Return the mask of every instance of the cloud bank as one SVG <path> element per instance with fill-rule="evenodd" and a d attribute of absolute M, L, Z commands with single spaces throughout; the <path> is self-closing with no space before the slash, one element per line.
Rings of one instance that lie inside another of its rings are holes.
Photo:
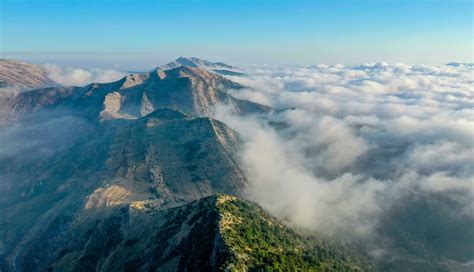
<path fill-rule="evenodd" d="M 55 82 L 65 86 L 81 86 L 86 85 L 93 82 L 104 83 L 110 82 L 118 80 L 126 75 L 126 73 L 120 71 L 107 69 L 94 69 L 86 70 L 77 68 L 73 68 L 69 67 L 65 68 L 54 64 L 46 64 L 44 66 L 48 74 L 48 77 Z"/>
<path fill-rule="evenodd" d="M 216 116 L 241 133 L 246 145 L 241 155 L 251 181 L 248 191 L 249 196 L 266 208 L 298 225 L 332 234 L 344 233 L 359 237 L 372 236 L 383 217 L 398 203 L 415 198 L 435 199 L 439 196 L 452 202 L 457 214 L 468 221 L 474 217 L 471 204 L 474 199 L 474 140 L 474 90 L 472 82 L 473 65 L 452 65 L 434 66 L 377 63 L 355 66 L 332 65 L 298 66 L 272 66 L 254 67 L 248 72 L 251 76 L 229 78 L 251 88 L 232 92 L 234 96 L 269 105 L 280 110 L 264 118 L 238 118 L 226 107 L 218 108 Z"/>

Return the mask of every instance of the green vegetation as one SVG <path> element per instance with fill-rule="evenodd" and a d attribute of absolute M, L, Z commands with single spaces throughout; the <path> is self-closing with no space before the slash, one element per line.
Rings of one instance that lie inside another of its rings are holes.
<path fill-rule="evenodd" d="M 276 219 L 270 216 L 257 206 L 230 196 L 219 196 L 216 203 L 220 216 L 219 226 L 223 240 L 231 253 L 222 267 L 235 271 L 368 271 L 373 270 L 371 266 L 341 246 L 330 245 L 314 237 L 308 237 L 288 228 Z"/>

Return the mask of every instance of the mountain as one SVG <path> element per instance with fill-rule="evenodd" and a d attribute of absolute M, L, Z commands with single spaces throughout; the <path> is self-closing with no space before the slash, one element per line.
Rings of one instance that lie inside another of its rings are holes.
<path fill-rule="evenodd" d="M 75 222 L 66 216 L 44 228 L 45 232 L 16 255 L 17 271 L 206 271 L 367 271 L 371 271 L 372 267 L 359 255 L 348 248 L 329 243 L 314 236 L 306 235 L 287 227 L 254 204 L 229 195 L 218 195 L 208 197 L 174 208 L 158 209 L 154 201 L 137 201 L 110 208 L 105 216 L 98 218 L 90 215 L 90 211 L 82 211 Z M 71 232 L 61 232 L 60 224 L 68 224 Z M 59 231 L 60 235 L 50 236 Z"/>
<path fill-rule="evenodd" d="M 53 120 L 47 118 L 46 124 L 38 123 L 38 119 L 33 120 L 33 129 L 23 129 L 11 137 L 22 143 L 33 137 L 50 133 L 52 128 L 70 125 L 66 132 L 55 132 L 59 140 L 39 144 L 41 148 L 33 147 L 30 151 L 21 148 L 21 156 L 15 153 L 0 156 L 0 177 L 2 177 L 0 207 L 0 260 L 19 250 L 42 235 L 45 227 L 66 216 L 72 220 L 76 220 L 75 214 L 83 210 L 103 210 L 109 207 L 132 201 L 143 201 L 152 200 L 164 207 L 180 205 L 184 203 L 217 193 L 241 195 L 246 183 L 246 177 L 240 166 L 236 153 L 240 143 L 239 136 L 231 129 L 221 122 L 205 117 L 193 117 L 168 109 L 159 109 L 144 117 L 134 120 L 110 120 L 97 125 L 69 118 L 50 125 Z M 64 138 L 72 142 L 62 144 L 57 141 Z M 64 224 L 64 230 L 69 230 L 68 226 Z"/>
<path fill-rule="evenodd" d="M 95 83 L 82 87 L 55 87 L 39 89 L 19 94 L 9 105 L 10 111 L 17 115 L 23 115 L 27 113 L 49 110 L 57 110 L 74 111 L 90 120 L 125 119 L 135 119 L 146 115 L 155 109 L 164 108 L 174 109 L 184 113 L 193 115 L 212 116 L 215 105 L 222 104 L 228 104 L 239 114 L 244 115 L 270 111 L 269 107 L 248 101 L 235 98 L 226 92 L 232 89 L 241 89 L 245 87 L 219 75 L 198 67 L 181 66 L 171 70 L 157 69 L 148 73 L 129 75 L 116 82 L 108 83 Z"/>
<path fill-rule="evenodd" d="M 223 75 L 234 76 L 244 76 L 246 75 L 242 69 L 219 62 L 212 62 L 205 60 L 193 57 L 179 57 L 178 59 L 165 65 L 159 67 L 164 70 L 169 70 L 174 69 L 178 67 L 185 66 L 197 68 L 198 67 Z"/>

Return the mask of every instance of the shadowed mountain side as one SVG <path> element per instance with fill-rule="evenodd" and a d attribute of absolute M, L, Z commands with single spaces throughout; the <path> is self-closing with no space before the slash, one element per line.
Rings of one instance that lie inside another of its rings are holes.
<path fill-rule="evenodd" d="M 77 212 L 84 209 L 99 212 L 108 207 L 132 201 L 146 201 L 151 199 L 160 206 L 172 206 L 202 198 L 217 193 L 227 193 L 240 195 L 246 181 L 245 175 L 238 164 L 236 156 L 237 147 L 240 143 L 238 135 L 224 124 L 209 118 L 196 118 L 168 109 L 159 109 L 144 117 L 136 120 L 114 120 L 103 122 L 69 148 L 50 157 L 31 161 L 12 160 L 5 158 L 0 161 L 0 175 L 8 174 L 7 184 L 2 187 L 2 193 L 5 197 L 0 200 L 0 242 L 0 259 L 7 257 L 1 267 L 6 267 L 14 262 L 15 254 L 19 253 L 23 247 L 44 233 L 45 227 L 65 217 L 75 218 Z M 58 228 L 68 230 L 68 225 L 58 225 Z"/>
<path fill-rule="evenodd" d="M 83 87 L 50 88 L 35 90 L 21 94 L 9 103 L 12 112 L 20 115 L 47 109 L 65 109 L 72 112 L 76 112 L 90 120 L 125 119 L 134 119 L 144 116 L 158 108 L 170 108 L 189 114 L 201 116 L 212 116 L 214 108 L 218 103 L 230 104 L 238 114 L 243 115 L 270 111 L 269 107 L 248 101 L 237 99 L 226 93 L 227 90 L 244 88 L 243 86 L 218 75 L 200 68 L 195 68 L 183 66 L 166 71 L 159 69 L 143 74 L 133 74 L 115 82 L 102 84 L 96 83 Z"/>
<path fill-rule="evenodd" d="M 304 235 L 287 227 L 254 204 L 226 195 L 218 195 L 205 198 L 179 207 L 168 209 L 157 209 L 153 201 L 146 202 L 140 201 L 109 208 L 107 215 L 99 217 L 92 215 L 88 210 L 79 213 L 73 222 L 70 218 L 64 217 L 46 227 L 42 235 L 26 246 L 19 257 L 19 263 L 23 271 L 215 271 L 260 271 L 264 269 L 276 269 L 282 271 L 371 271 L 371 267 L 361 256 L 346 248 L 325 242 L 317 237 Z M 71 231 L 59 231 L 61 225 L 68 225 Z"/>

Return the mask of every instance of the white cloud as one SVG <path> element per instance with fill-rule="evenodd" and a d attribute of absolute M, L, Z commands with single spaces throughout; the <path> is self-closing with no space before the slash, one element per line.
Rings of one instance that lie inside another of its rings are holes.
<path fill-rule="evenodd" d="M 331 171 L 352 163 L 354 159 L 365 151 L 364 142 L 358 142 L 358 138 L 350 133 L 345 126 L 337 125 L 329 130 L 328 125 L 333 120 L 328 117 L 318 120 L 314 126 L 310 120 L 311 116 L 307 118 L 298 118 L 295 114 L 286 120 L 297 120 L 293 129 L 289 134 L 297 133 L 297 137 L 289 139 L 287 135 L 282 135 L 273 128 L 260 123 L 257 119 L 236 117 L 226 106 L 217 109 L 217 116 L 234 128 L 240 131 L 245 143 L 241 156 L 245 167 L 251 180 L 251 185 L 246 189 L 249 197 L 259 202 L 262 206 L 280 216 L 298 225 L 308 228 L 322 230 L 331 234 L 351 228 L 360 235 L 367 235 L 375 222 L 371 219 L 380 211 L 377 202 L 377 192 L 383 189 L 385 185 L 372 179 L 363 180 L 362 176 L 348 173 L 339 176 L 333 179 L 329 179 L 319 176 L 312 171 L 314 166 L 306 164 L 308 159 L 312 163 L 326 167 Z M 307 154 L 313 146 L 320 146 L 323 150 L 317 151 L 323 153 L 315 156 Z M 315 138 L 313 134 L 307 134 L 308 130 L 313 129 L 313 133 L 328 129 L 325 134 Z M 343 143 L 341 137 L 346 137 L 350 144 Z M 345 150 L 347 157 L 343 156 Z M 365 219 L 362 224 L 361 218 Z"/>
<path fill-rule="evenodd" d="M 102 83 L 115 81 L 118 80 L 126 75 L 126 73 L 119 71 L 115 70 L 99 69 L 92 69 L 88 70 L 72 68 L 71 67 L 65 68 L 52 64 L 44 65 L 50 79 L 62 85 L 67 86 L 82 86 L 94 82 Z"/>

